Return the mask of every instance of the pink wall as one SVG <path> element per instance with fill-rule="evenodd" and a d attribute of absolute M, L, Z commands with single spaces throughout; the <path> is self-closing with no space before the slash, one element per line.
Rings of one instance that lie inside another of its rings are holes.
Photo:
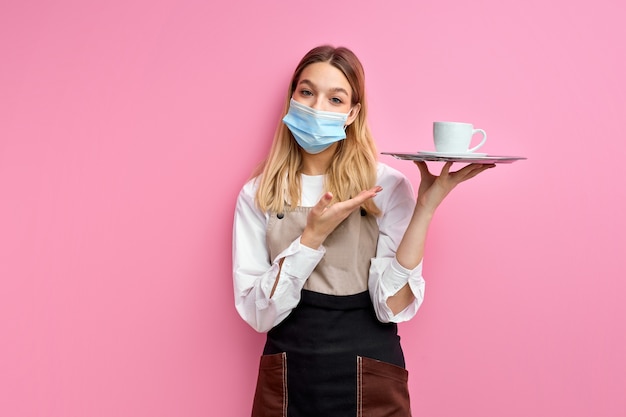
<path fill-rule="evenodd" d="M 291 1 L 142 1 L 92 2 L 60 0 L 51 2 L 17 1 L 0 3 L 0 415 L 25 417 L 246 416 L 251 404 L 257 360 L 264 339 L 241 321 L 233 308 L 230 267 L 230 226 L 236 194 L 255 164 L 267 150 L 290 73 L 302 53 L 323 41 L 351 46 L 363 60 L 368 76 L 372 126 L 381 150 L 407 151 L 430 148 L 432 120 L 471 121 L 489 132 L 486 152 L 524 155 L 530 159 L 494 169 L 458 189 L 441 208 L 430 232 L 425 273 L 428 284 L 425 304 L 415 320 L 400 326 L 407 354 L 414 413 L 418 416 L 626 416 L 626 212 L 624 176 L 626 101 L 625 8 L 622 1 L 441 1 L 370 2 L 317 0 L 314 5 Z M 412 164 L 381 157 L 407 174 L 417 186 L 419 175 Z"/>

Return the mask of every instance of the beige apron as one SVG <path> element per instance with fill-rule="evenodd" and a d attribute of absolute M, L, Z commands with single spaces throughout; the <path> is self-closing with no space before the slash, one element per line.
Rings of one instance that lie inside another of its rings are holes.
<path fill-rule="evenodd" d="M 375 256 L 378 238 L 378 226 L 374 216 L 366 214 L 364 210 L 356 210 L 337 227 L 328 237 L 324 243 L 326 253 L 305 284 L 304 289 L 325 294 L 340 295 L 351 295 L 366 291 L 368 287 L 370 260 Z M 267 227 L 267 244 L 270 250 L 270 262 L 292 243 L 303 231 L 306 224 L 307 216 L 311 208 L 299 207 L 284 214 L 274 215 L 270 218 Z"/>

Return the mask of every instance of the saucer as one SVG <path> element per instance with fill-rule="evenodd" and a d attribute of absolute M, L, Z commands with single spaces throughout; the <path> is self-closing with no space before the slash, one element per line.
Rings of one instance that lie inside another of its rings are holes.
<path fill-rule="evenodd" d="M 419 151 L 418 154 L 429 156 L 445 157 L 460 158 L 478 158 L 487 156 L 487 153 L 468 152 L 460 153 L 438 152 L 432 151 Z"/>

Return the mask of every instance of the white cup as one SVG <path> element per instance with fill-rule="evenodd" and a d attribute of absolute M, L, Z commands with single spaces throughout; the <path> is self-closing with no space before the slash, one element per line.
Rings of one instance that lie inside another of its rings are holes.
<path fill-rule="evenodd" d="M 433 127 L 433 135 L 436 152 L 460 154 L 474 152 L 486 143 L 487 137 L 486 132 L 482 129 L 474 129 L 473 125 L 468 123 L 452 122 L 434 122 Z M 481 133 L 483 137 L 481 142 L 477 145 L 470 149 L 469 147 L 473 137 L 476 133 Z"/>

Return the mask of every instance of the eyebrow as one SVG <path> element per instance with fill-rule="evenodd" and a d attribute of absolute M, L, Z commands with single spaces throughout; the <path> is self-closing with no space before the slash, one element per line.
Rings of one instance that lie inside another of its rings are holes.
<path fill-rule="evenodd" d="M 341 87 L 335 87 L 330 89 L 331 92 L 340 92 L 345 94 L 345 95 L 349 96 L 348 91 Z M 307 79 L 303 79 L 298 82 L 298 85 L 303 84 L 307 84 L 313 88 L 317 88 L 315 84 L 309 80 Z"/>

